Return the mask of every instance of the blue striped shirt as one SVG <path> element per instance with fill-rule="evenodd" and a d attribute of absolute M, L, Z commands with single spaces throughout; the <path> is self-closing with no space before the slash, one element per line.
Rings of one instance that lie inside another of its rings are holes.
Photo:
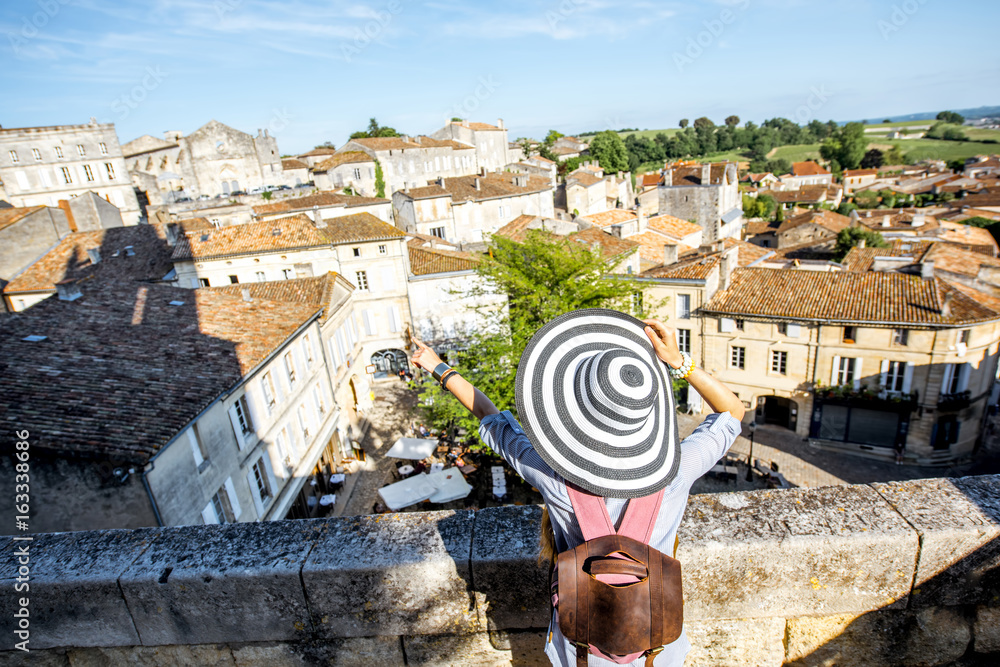
<path fill-rule="evenodd" d="M 574 548 L 585 541 L 575 518 L 564 481 L 537 453 L 520 425 L 508 410 L 483 418 L 479 431 L 481 439 L 504 459 L 523 479 L 541 492 L 549 512 L 558 552 Z M 690 488 L 696 479 L 704 475 L 727 451 L 741 432 L 741 423 L 727 412 L 709 415 L 695 431 L 681 442 L 680 464 L 677 476 L 665 491 L 660 511 L 649 544 L 664 553 L 673 554 L 676 533 L 685 509 Z M 576 667 L 576 649 L 561 633 L 553 618 L 545 651 L 554 666 L 561 667 Z M 682 666 L 690 644 L 684 632 L 663 650 L 653 662 L 656 667 Z M 617 527 L 628 500 L 607 498 L 605 502 L 611 519 Z M 615 667 L 615 663 L 590 655 L 588 665 L 602 667 Z M 630 664 L 636 667 L 642 667 L 645 659 L 641 658 Z"/>

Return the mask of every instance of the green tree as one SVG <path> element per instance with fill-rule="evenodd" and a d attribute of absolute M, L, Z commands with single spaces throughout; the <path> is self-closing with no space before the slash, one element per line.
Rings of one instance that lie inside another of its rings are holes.
<path fill-rule="evenodd" d="M 897 165 L 905 163 L 905 157 L 901 149 L 898 145 L 894 145 L 883 153 L 883 165 Z"/>
<path fill-rule="evenodd" d="M 771 219 L 778 208 L 778 204 L 774 197 L 768 194 L 759 194 L 757 198 L 757 211 L 760 218 Z"/>
<path fill-rule="evenodd" d="M 823 158 L 830 161 L 836 160 L 842 168 L 851 169 L 858 168 L 867 148 L 867 140 L 864 134 L 864 127 L 861 123 L 851 122 L 840 128 L 827 139 L 823 143 L 820 148 L 820 153 Z"/>
<path fill-rule="evenodd" d="M 629 170 L 629 164 L 628 155 L 621 137 L 615 132 L 608 129 L 597 134 L 591 141 L 589 147 L 590 154 L 597 159 L 603 170 L 607 173 L 612 173 Z"/>
<path fill-rule="evenodd" d="M 350 136 L 351 139 L 366 138 L 391 137 L 395 137 L 402 136 L 393 128 L 380 125 L 375 117 L 372 117 L 366 130 L 354 132 Z"/>
<path fill-rule="evenodd" d="M 1000 243 L 1000 221 L 994 220 L 980 216 L 975 216 L 963 220 L 957 221 L 961 224 L 987 229 L 998 243 Z"/>
<path fill-rule="evenodd" d="M 451 120 L 453 122 L 460 122 L 464 121 L 464 119 L 459 117 L 452 117 Z"/>
<path fill-rule="evenodd" d="M 384 174 L 380 162 L 376 158 L 375 163 L 375 179 L 376 197 L 381 198 L 385 198 L 385 190 L 386 184 L 384 178 Z"/>
<path fill-rule="evenodd" d="M 679 122 L 679 127 L 683 129 L 689 126 L 689 119 L 685 118 L 682 118 Z"/>
<path fill-rule="evenodd" d="M 735 115 L 730 115 L 724 121 L 726 126 L 731 128 L 735 128 L 740 124 L 740 120 L 739 116 Z"/>
<path fill-rule="evenodd" d="M 858 208 L 854 203 L 846 200 L 843 200 L 836 210 L 836 212 L 841 215 L 848 216 L 851 214 L 850 213 Z"/>
<path fill-rule="evenodd" d="M 866 190 L 855 193 L 854 197 L 854 202 L 859 209 L 874 209 L 878 204 L 879 198 L 876 192 L 869 190 Z"/>
<path fill-rule="evenodd" d="M 705 117 L 699 117 L 694 121 L 693 125 L 695 129 L 704 128 L 714 128 L 714 124 L 709 118 Z"/>
<path fill-rule="evenodd" d="M 330 141 L 325 141 L 325 142 L 314 147 L 314 149 L 321 149 L 325 148 L 334 149 L 335 147 L 334 143 Z"/>
<path fill-rule="evenodd" d="M 544 142 L 546 146 L 550 147 L 560 138 L 564 137 L 565 135 L 555 130 L 550 130 L 546 136 Z"/>
<path fill-rule="evenodd" d="M 888 247 L 889 244 L 885 241 L 881 234 L 863 227 L 849 227 L 842 230 L 838 233 L 834 256 L 835 261 L 841 261 L 853 247 L 857 246 L 860 240 L 864 239 L 866 247 L 881 248 Z"/>
<path fill-rule="evenodd" d="M 499 408 L 516 411 L 514 393 L 517 363 L 530 337 L 546 323 L 561 314 L 582 308 L 605 307 L 628 311 L 637 300 L 632 297 L 642 289 L 635 281 L 624 276 L 608 277 L 613 261 L 604 260 L 598 251 L 562 237 L 554 237 L 543 232 L 531 231 L 522 244 L 500 236 L 493 236 L 490 255 L 483 258 L 476 270 L 483 283 L 473 296 L 483 304 L 490 293 L 507 295 L 508 309 L 482 305 L 476 308 L 482 324 L 480 333 L 473 334 L 462 352 L 453 355 L 451 361 L 458 372 L 492 399 Z M 452 426 L 464 427 L 471 433 L 477 432 L 478 422 L 448 393 L 442 391 L 437 383 L 428 380 L 419 388 L 421 403 L 425 407 L 427 419 L 437 428 Z"/>
<path fill-rule="evenodd" d="M 268 190 L 265 190 L 265 191 L 261 193 L 261 196 L 264 201 L 270 201 L 272 198 L 272 192 Z"/>
<path fill-rule="evenodd" d="M 962 125 L 965 119 L 962 115 L 952 111 L 942 111 L 936 115 L 936 120 L 942 121 L 946 123 L 958 125 Z"/>
<path fill-rule="evenodd" d="M 884 155 L 880 149 L 870 149 L 865 154 L 861 161 L 860 166 L 865 169 L 868 169 L 881 167 L 884 162 Z"/>

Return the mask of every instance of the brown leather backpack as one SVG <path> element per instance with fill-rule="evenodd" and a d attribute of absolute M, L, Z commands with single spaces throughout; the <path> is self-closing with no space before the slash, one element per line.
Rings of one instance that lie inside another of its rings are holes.
<path fill-rule="evenodd" d="M 577 547 L 559 554 L 553 572 L 554 601 L 562 634 L 577 646 L 577 666 L 586 666 L 588 652 L 621 665 L 645 655 L 647 665 L 651 666 L 657 652 L 680 636 L 683 624 L 683 600 L 680 562 L 648 545 L 663 496 L 663 490 L 648 497 L 630 499 L 619 529 L 615 531 L 603 499 L 571 485 L 567 485 L 574 511 L 586 541 Z"/>

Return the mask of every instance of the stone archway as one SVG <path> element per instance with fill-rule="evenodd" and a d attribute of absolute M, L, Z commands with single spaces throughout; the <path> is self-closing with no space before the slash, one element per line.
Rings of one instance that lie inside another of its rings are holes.
<path fill-rule="evenodd" d="M 763 417 L 760 421 L 766 424 L 772 424 L 784 427 L 794 431 L 797 425 L 798 404 L 793 400 L 785 397 L 777 396 L 766 396 L 762 397 L 762 407 Z"/>
<path fill-rule="evenodd" d="M 376 368 L 374 375 L 375 379 L 387 377 L 396 376 L 400 370 L 409 370 L 409 362 L 406 354 L 403 350 L 395 349 L 386 349 L 374 353 L 371 357 L 371 362 Z"/>

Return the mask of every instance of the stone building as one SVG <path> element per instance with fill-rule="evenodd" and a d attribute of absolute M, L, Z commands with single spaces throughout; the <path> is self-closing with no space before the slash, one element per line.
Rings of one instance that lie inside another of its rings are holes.
<path fill-rule="evenodd" d="M 306 215 L 315 221 L 317 218 L 326 220 L 347 215 L 355 215 L 361 213 L 368 213 L 387 223 L 392 224 L 392 202 L 388 199 L 347 195 L 330 192 L 319 192 L 317 193 L 253 206 L 253 220 L 264 221 L 300 213 Z"/>
<path fill-rule="evenodd" d="M 441 177 L 455 177 L 479 173 L 477 150 L 475 146 L 450 139 L 440 139 L 424 136 L 369 138 L 351 139 L 338 150 L 338 154 L 362 152 L 380 163 L 386 185 L 386 194 L 413 187 L 422 187 Z"/>
<path fill-rule="evenodd" d="M 311 169 L 312 179 L 319 190 L 337 190 L 349 187 L 357 195 L 374 198 L 377 194 L 376 167 L 374 158 L 363 151 L 345 151 L 328 157 L 324 160 L 313 165 Z"/>
<path fill-rule="evenodd" d="M 506 166 L 505 171 L 510 171 L 516 173 L 521 173 L 548 178 L 551 182 L 553 186 L 557 186 L 558 171 L 556 163 L 538 155 L 536 155 L 510 164 Z"/>
<path fill-rule="evenodd" d="M 268 134 L 268 130 L 259 130 L 256 136 L 245 133 L 216 121 L 212 120 L 187 136 L 178 131 L 166 132 L 164 140 L 145 135 L 127 143 L 122 148 L 128 167 L 128 171 L 138 189 L 145 191 L 151 204 L 169 203 L 180 198 L 216 197 L 263 187 L 283 185 L 282 163 L 276 139 Z"/>
<path fill-rule="evenodd" d="M 705 241 L 709 243 L 722 238 L 739 238 L 742 230 L 742 203 L 739 191 L 737 163 L 725 162 L 709 164 L 677 163 L 665 167 L 658 189 L 659 198 L 658 214 L 669 215 L 699 224 L 703 228 Z"/>
<path fill-rule="evenodd" d="M 514 160 L 510 152 L 507 131 L 501 118 L 495 126 L 486 123 L 466 121 L 452 121 L 431 135 L 434 139 L 452 140 L 458 143 L 475 147 L 476 166 L 471 174 L 485 169 L 492 172 L 504 168 Z"/>
<path fill-rule="evenodd" d="M 816 162 L 809 161 L 793 162 L 791 173 L 780 176 L 780 183 L 781 189 L 791 190 L 795 190 L 807 185 L 833 185 L 833 179 L 832 174 Z"/>
<path fill-rule="evenodd" d="M 496 232 L 495 236 L 502 236 L 518 242 L 524 242 L 532 232 L 537 232 L 553 237 L 562 237 L 570 244 L 578 244 L 600 253 L 602 259 L 609 263 L 610 273 L 635 275 L 640 272 L 639 244 L 629 238 L 623 238 L 620 230 L 602 229 L 587 222 L 582 217 L 572 221 L 561 220 L 539 216 L 522 215 Z"/>
<path fill-rule="evenodd" d="M 601 167 L 595 162 L 587 162 L 575 171 L 567 175 L 565 180 L 566 202 L 566 210 L 576 215 L 585 216 L 617 208 L 631 208 L 635 198 L 631 183 L 631 174 L 620 172 L 616 175 L 606 175 Z"/>
<path fill-rule="evenodd" d="M 843 170 L 843 186 L 845 194 L 851 194 L 856 190 L 869 187 L 874 184 L 878 176 L 878 169 L 856 169 L 852 170 Z"/>
<path fill-rule="evenodd" d="M 393 210 L 397 226 L 405 231 L 435 236 L 453 243 L 469 244 L 482 243 L 490 235 L 520 215 L 554 216 L 553 187 L 548 179 L 513 173 L 486 173 L 485 175 L 442 178 L 430 185 L 398 191 L 393 194 Z"/>
<path fill-rule="evenodd" d="M 92 191 L 118 208 L 125 225 L 136 225 L 145 214 L 140 207 L 113 124 L 98 124 L 93 118 L 89 124 L 22 128 L 0 128 L 0 183 L 14 207 L 57 206 L 60 200 L 68 200 Z"/>
<path fill-rule="evenodd" d="M 71 231 L 65 209 L 42 206 L 0 208 L 0 286 L 5 285 L 25 268 L 41 257 Z"/>

